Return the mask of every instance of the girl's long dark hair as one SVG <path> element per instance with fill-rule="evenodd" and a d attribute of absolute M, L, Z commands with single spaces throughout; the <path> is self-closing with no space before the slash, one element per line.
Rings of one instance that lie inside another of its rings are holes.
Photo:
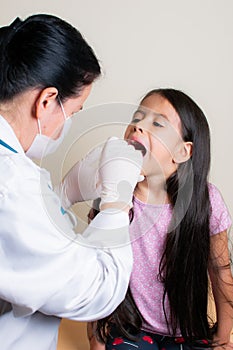
<path fill-rule="evenodd" d="M 136 342 L 138 333 L 141 328 L 142 324 L 142 317 L 135 303 L 131 293 L 130 288 L 129 287 L 126 296 L 124 300 L 111 315 L 103 319 L 97 321 L 95 331 L 95 335 L 100 342 L 106 342 L 107 337 L 109 333 L 109 329 L 112 324 L 116 325 L 118 332 L 127 338 Z"/>
<path fill-rule="evenodd" d="M 143 100 L 152 95 L 158 94 L 170 102 L 180 117 L 182 128 L 182 136 L 184 141 L 193 142 L 192 157 L 187 161 L 179 165 L 178 170 L 167 179 L 167 192 L 173 208 L 173 213 L 169 231 L 166 239 L 164 249 L 159 268 L 159 276 L 157 276 L 164 285 L 164 291 L 163 306 L 167 297 L 170 305 L 170 314 L 166 313 L 165 306 L 164 311 L 170 335 L 175 335 L 178 328 L 180 328 L 183 338 L 211 339 L 211 327 L 207 316 L 208 296 L 208 266 L 210 251 L 210 236 L 209 227 L 210 205 L 208 186 L 207 182 L 210 165 L 210 135 L 207 121 L 202 111 L 192 99 L 182 92 L 174 89 L 157 89 L 149 92 Z M 97 333 L 101 336 L 101 330 L 106 329 L 106 325 L 109 320 L 113 320 L 121 331 L 126 323 L 127 309 L 124 305 L 128 302 L 129 294 L 125 300 L 109 318 L 98 322 Z M 136 311 L 130 321 L 134 328 L 141 324 L 142 316 Z"/>
<path fill-rule="evenodd" d="M 167 179 L 167 192 L 173 208 L 173 214 L 163 253 L 160 264 L 159 277 L 164 285 L 164 300 L 167 295 L 171 312 L 170 318 L 166 322 L 171 325 L 170 334 L 174 334 L 179 327 L 184 338 L 211 338 L 210 328 L 207 315 L 208 297 L 208 266 L 210 250 L 210 237 L 209 226 L 210 206 L 208 186 L 207 182 L 210 165 L 210 136 L 208 124 L 203 113 L 193 100 L 182 92 L 171 89 L 167 89 L 156 92 L 168 100 L 179 114 L 182 126 L 182 136 L 184 141 L 189 141 L 193 142 L 192 156 L 190 160 L 180 165 L 177 172 Z"/>

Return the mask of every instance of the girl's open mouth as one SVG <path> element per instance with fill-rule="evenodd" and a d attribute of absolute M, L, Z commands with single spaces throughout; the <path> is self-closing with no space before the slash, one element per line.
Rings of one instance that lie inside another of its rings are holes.
<path fill-rule="evenodd" d="M 127 140 L 128 144 L 132 145 L 134 146 L 136 150 L 140 150 L 141 151 L 143 156 L 145 156 L 146 152 L 146 148 L 140 143 L 138 141 L 132 140 Z"/>

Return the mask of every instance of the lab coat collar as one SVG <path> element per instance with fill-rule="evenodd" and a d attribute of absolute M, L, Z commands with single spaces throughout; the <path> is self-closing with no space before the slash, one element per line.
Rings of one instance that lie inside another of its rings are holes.
<path fill-rule="evenodd" d="M 18 153 L 25 154 L 23 149 L 11 126 L 10 125 L 6 120 L 5 118 L 0 115 L 0 139 L 1 139 L 11 147 L 17 151 Z M 4 149 L 4 153 L 7 151 L 11 153 L 13 152 L 5 148 Z M 1 146 L 0 150 L 0 152 L 2 148 Z"/>

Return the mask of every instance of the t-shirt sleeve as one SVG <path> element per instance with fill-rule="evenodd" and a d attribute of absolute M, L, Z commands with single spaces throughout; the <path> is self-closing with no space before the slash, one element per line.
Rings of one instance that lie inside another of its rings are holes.
<path fill-rule="evenodd" d="M 210 220 L 210 234 L 212 235 L 217 234 L 224 231 L 229 229 L 232 223 L 232 221 L 228 210 L 222 196 L 220 192 L 215 185 L 211 184 L 209 184 L 209 192 L 211 209 Z"/>

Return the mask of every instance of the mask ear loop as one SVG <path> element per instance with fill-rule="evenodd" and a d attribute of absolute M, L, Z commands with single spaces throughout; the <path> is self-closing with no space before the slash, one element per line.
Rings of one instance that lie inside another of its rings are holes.
<path fill-rule="evenodd" d="M 40 119 L 37 119 L 38 126 L 39 134 L 42 135 L 41 126 Z"/>
<path fill-rule="evenodd" d="M 57 96 L 58 101 L 62 110 L 63 115 L 65 120 L 69 119 L 68 118 L 64 109 L 64 107 L 59 96 Z"/>

